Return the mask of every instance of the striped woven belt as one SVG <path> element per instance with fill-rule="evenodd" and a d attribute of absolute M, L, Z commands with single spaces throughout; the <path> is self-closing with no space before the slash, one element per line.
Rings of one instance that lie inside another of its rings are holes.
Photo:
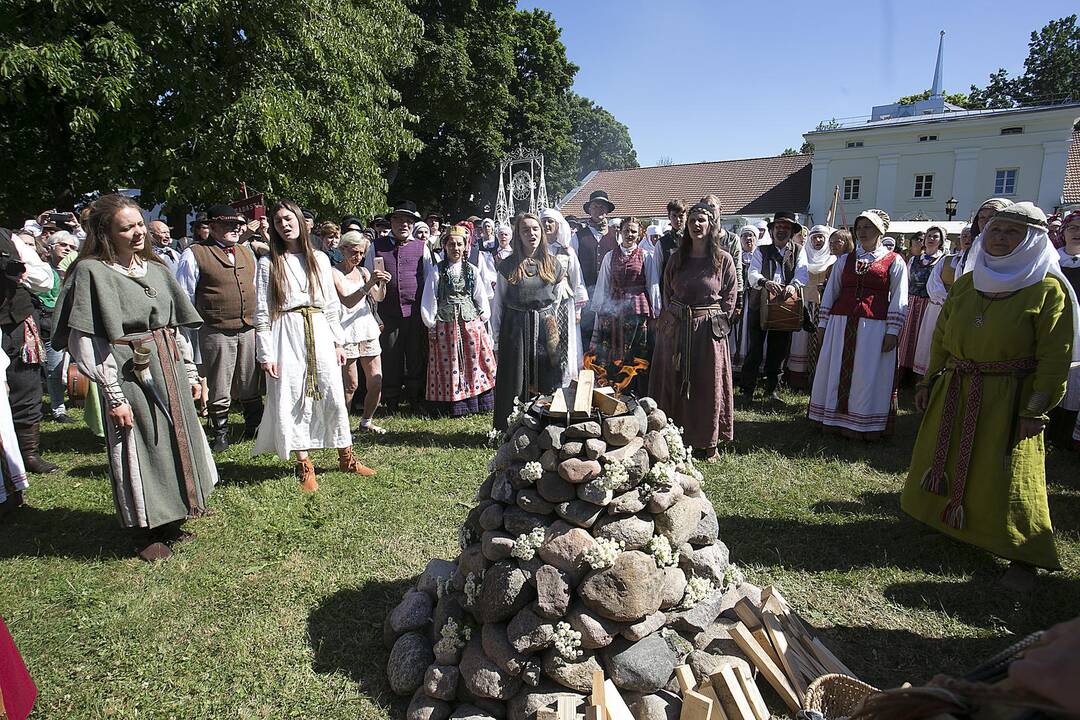
<path fill-rule="evenodd" d="M 318 390 L 317 377 L 317 358 L 314 334 L 313 316 L 323 312 L 322 307 L 310 306 L 301 306 L 287 310 L 302 315 L 304 323 L 305 349 L 306 358 L 305 387 L 305 396 L 318 400 L 322 400 L 322 393 Z"/>

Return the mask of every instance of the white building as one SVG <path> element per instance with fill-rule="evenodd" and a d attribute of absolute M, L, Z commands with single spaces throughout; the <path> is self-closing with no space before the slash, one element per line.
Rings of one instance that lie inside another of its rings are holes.
<path fill-rule="evenodd" d="M 946 219 L 945 206 L 951 197 L 957 201 L 956 220 L 968 219 L 986 198 L 997 196 L 1032 201 L 1049 213 L 1062 206 L 1067 162 L 1075 124 L 1080 116 L 1080 102 L 996 110 L 964 111 L 945 103 L 941 91 L 941 46 L 932 97 L 913 105 L 876 106 L 869 118 L 845 122 L 835 129 L 808 132 L 803 137 L 814 145 L 809 212 L 820 223 L 828 214 L 837 186 L 840 198 L 837 222 L 842 215 L 849 222 L 864 209 L 881 208 L 898 220 Z"/>

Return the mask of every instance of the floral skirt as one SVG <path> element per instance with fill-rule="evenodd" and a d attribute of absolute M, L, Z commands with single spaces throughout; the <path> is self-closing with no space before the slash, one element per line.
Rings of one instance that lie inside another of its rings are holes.
<path fill-rule="evenodd" d="M 466 323 L 439 321 L 429 332 L 429 359 L 427 369 L 427 381 L 426 400 L 433 402 L 456 402 L 476 397 L 495 388 L 496 366 L 493 345 L 484 325 L 478 318 Z"/>

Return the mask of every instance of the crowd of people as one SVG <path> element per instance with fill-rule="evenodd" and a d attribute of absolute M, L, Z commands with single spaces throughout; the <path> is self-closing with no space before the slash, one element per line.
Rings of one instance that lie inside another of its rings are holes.
<path fill-rule="evenodd" d="M 8 402 L 0 405 L 0 434 L 6 462 L 0 496 L 3 514 L 20 505 L 27 474 L 56 470 L 40 453 L 42 415 L 70 424 L 65 396 L 85 395 L 87 424 L 104 439 L 119 521 L 136 533 L 139 554 L 148 561 L 169 556 L 171 543 L 188 536 L 181 523 L 204 512 L 218 475 L 214 458 L 237 438 L 254 439 L 254 450 L 293 461 L 299 486 L 310 493 L 319 487 L 310 452 L 334 448 L 340 470 L 366 477 L 375 474 L 353 452 L 353 433 L 385 434 L 375 417 L 405 411 L 452 417 L 492 411 L 495 431 L 503 430 L 517 403 L 568 385 L 583 368 L 637 396 L 651 395 L 683 431 L 699 460 L 713 461 L 735 434 L 735 409 L 779 402 L 781 385 L 805 394 L 808 421 L 847 438 L 874 441 L 893 433 L 899 387 L 912 382 L 922 421 L 903 498 L 904 511 L 942 531 L 1013 561 L 1020 570 L 1058 567 L 1046 498 L 1043 439 L 1067 447 L 1080 442 L 1080 351 L 1076 297 L 1080 281 L 1080 211 L 1053 220 L 1029 203 L 989 198 L 954 241 L 942 224 L 896 242 L 884 210 L 862 211 L 849 229 L 802 225 L 794 212 L 779 211 L 769 220 L 727 231 L 717 195 L 669 202 L 667 224 L 621 216 L 607 192 L 598 189 L 584 205 L 580 220 L 552 209 L 520 214 L 506 227 L 476 216 L 451 224 L 402 200 L 386 216 L 323 221 L 286 199 L 250 219 L 226 204 L 208 207 L 180 240 L 126 196 L 106 194 L 76 213 L 47 212 L 13 232 L 0 231 L 0 310 Z M 232 429 L 229 415 L 239 409 L 244 422 Z"/>

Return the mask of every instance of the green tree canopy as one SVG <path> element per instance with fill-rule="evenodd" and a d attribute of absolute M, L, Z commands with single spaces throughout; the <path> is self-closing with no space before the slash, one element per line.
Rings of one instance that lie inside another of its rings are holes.
<path fill-rule="evenodd" d="M 945 102 L 965 108 L 970 108 L 970 100 L 967 94 L 961 93 L 944 93 Z M 916 102 L 926 100 L 931 97 L 931 91 L 929 89 L 921 93 L 902 97 L 895 101 L 898 104 L 912 104 Z"/>
<path fill-rule="evenodd" d="M 575 181 L 579 181 L 587 174 L 595 170 L 622 169 L 639 166 L 638 159 L 627 127 L 608 111 L 584 97 L 572 92 L 568 110 L 571 122 L 571 139 L 578 151 Z"/>
<path fill-rule="evenodd" d="M 131 186 L 142 189 L 144 202 L 199 204 L 233 199 L 240 181 L 276 196 L 287 196 L 316 209 L 374 210 L 384 207 L 386 185 L 379 170 L 403 152 L 417 151 L 420 145 L 404 127 L 409 117 L 388 77 L 411 63 L 421 24 L 401 0 L 282 0 L 269 4 L 192 0 L 166 3 L 159 0 L 58 0 L 54 3 L 21 2 L 0 30 L 0 157 L 6 167 L 21 169 L 0 179 L 0 205 L 17 219 L 46 205 L 59 193 Z"/>
<path fill-rule="evenodd" d="M 1024 74 L 1011 79 L 1004 68 L 992 73 L 986 88 L 971 86 L 969 97 L 972 106 L 980 108 L 1003 108 L 1067 100 L 1080 101 L 1080 29 L 1076 13 L 1050 22 L 1038 31 L 1033 31 L 1030 36 Z"/>

